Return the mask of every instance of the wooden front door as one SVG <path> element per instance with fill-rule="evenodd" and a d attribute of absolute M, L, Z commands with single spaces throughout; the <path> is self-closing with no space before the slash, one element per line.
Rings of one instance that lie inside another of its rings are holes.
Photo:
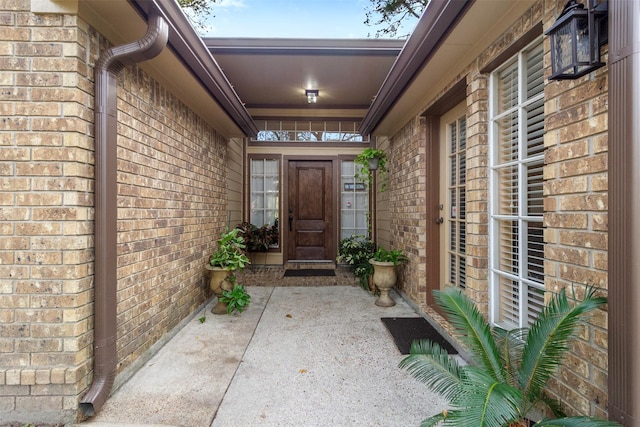
<path fill-rule="evenodd" d="M 288 228 L 287 250 L 288 260 L 328 260 L 334 258 L 333 238 L 334 232 L 333 210 L 332 177 L 333 167 L 331 161 L 306 161 L 291 160 L 288 164 L 288 203 L 287 222 L 282 225 Z"/>

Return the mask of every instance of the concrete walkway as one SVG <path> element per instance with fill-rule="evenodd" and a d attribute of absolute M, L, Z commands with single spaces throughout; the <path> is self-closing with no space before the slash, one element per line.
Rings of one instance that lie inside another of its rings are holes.
<path fill-rule="evenodd" d="M 392 294 L 398 304 L 390 309 L 374 306 L 374 298 L 358 287 L 344 286 L 298 287 L 251 287 L 246 288 L 252 297 L 252 305 L 240 315 L 214 315 L 210 313 L 211 303 L 192 320 L 125 384 L 117 390 L 95 417 L 78 425 L 95 427 L 172 426 L 206 427 L 241 426 L 418 426 L 422 419 L 445 408 L 447 404 L 397 366 L 402 358 L 380 317 L 415 317 L 415 311 L 397 295 Z M 206 316 L 204 324 L 197 319 Z"/>

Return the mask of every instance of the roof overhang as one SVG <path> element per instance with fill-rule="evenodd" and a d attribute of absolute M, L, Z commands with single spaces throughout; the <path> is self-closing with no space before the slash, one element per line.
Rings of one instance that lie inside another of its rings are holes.
<path fill-rule="evenodd" d="M 84 0 L 79 3 L 79 15 L 113 44 L 122 44 L 138 39 L 145 33 L 147 27 L 146 20 L 151 13 L 158 13 L 166 19 L 169 25 L 169 47 L 154 59 L 139 64 L 142 68 L 206 121 L 217 131 L 226 137 L 253 136 L 257 134 L 257 127 L 233 88 L 176 2 L 169 0 Z"/>
<path fill-rule="evenodd" d="M 404 44 L 404 40 L 358 39 L 313 39 L 205 38 L 204 42 L 231 82 L 254 119 L 276 120 L 281 119 L 312 120 L 361 120 Z M 319 91 L 317 103 L 309 105 L 305 96 L 305 89 L 315 89 Z"/>
<path fill-rule="evenodd" d="M 361 133 L 388 136 L 393 135 L 414 117 L 422 112 L 427 104 L 444 91 L 453 81 L 467 67 L 521 16 L 535 4 L 536 0 L 431 0 L 413 32 L 381 87 L 375 100 L 364 118 L 360 128 Z"/>

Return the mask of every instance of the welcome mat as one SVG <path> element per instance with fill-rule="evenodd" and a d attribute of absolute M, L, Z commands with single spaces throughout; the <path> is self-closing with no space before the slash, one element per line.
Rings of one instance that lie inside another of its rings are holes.
<path fill-rule="evenodd" d="M 381 318 L 381 320 L 387 328 L 392 336 L 399 351 L 403 354 L 409 354 L 412 342 L 417 339 L 428 339 L 438 344 L 450 354 L 458 354 L 457 350 L 432 326 L 423 317 L 409 318 L 397 318 Z"/>
<path fill-rule="evenodd" d="M 335 269 L 286 269 L 283 277 L 309 277 L 320 276 L 324 277 L 331 276 L 335 276 Z"/>

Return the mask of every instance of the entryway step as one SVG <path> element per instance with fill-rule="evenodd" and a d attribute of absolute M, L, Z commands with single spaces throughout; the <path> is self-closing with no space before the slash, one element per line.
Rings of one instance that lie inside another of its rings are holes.
<path fill-rule="evenodd" d="M 238 275 L 238 283 L 250 286 L 354 286 L 358 286 L 358 281 L 348 267 L 340 265 L 336 267 L 335 263 L 330 262 L 325 264 L 311 263 L 313 266 L 307 263 L 292 263 L 293 269 L 305 269 L 314 268 L 335 269 L 335 276 L 321 277 L 284 277 L 285 267 L 289 267 L 289 262 L 284 266 L 251 266 Z"/>
<path fill-rule="evenodd" d="M 290 269 L 336 269 L 336 263 L 332 261 L 288 261 L 285 265 L 285 270 Z"/>

